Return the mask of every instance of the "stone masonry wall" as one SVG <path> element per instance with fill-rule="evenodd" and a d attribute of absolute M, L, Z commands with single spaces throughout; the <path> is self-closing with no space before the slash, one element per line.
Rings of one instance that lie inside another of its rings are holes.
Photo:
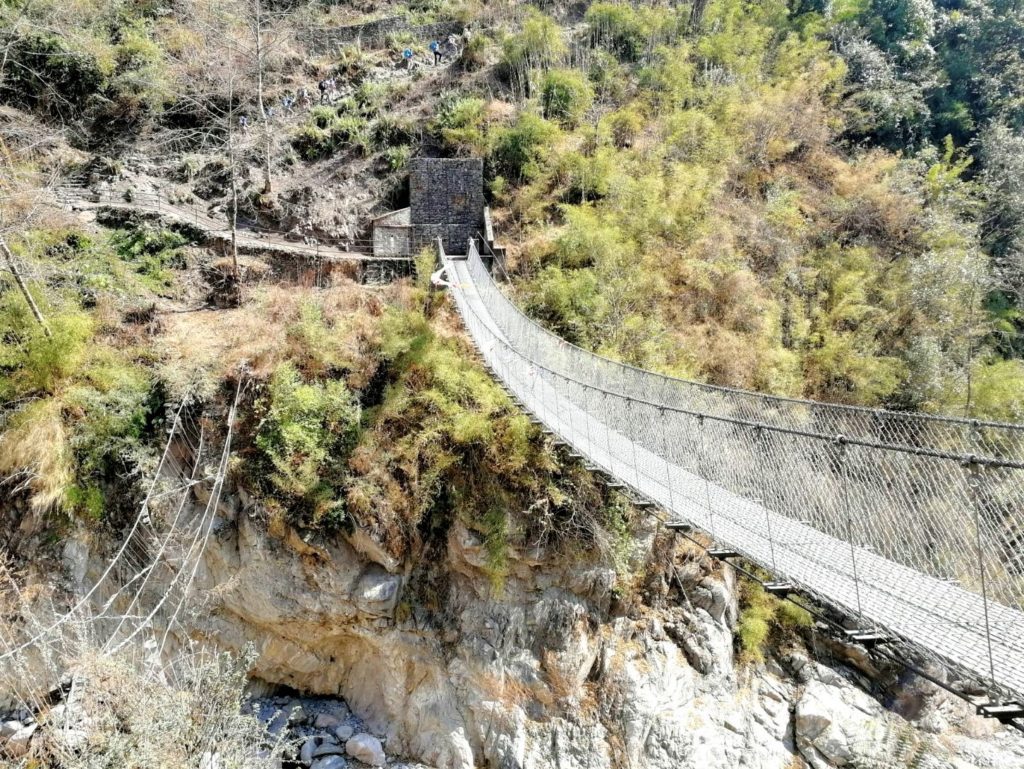
<path fill-rule="evenodd" d="M 316 53 L 328 53 L 342 46 L 359 42 L 366 47 L 377 48 L 385 46 L 389 36 L 408 33 L 421 40 L 443 40 L 454 34 L 462 34 L 463 26 L 460 22 L 452 21 L 441 22 L 427 25 L 412 25 L 405 18 L 395 16 L 375 20 L 362 24 L 334 27 L 311 27 L 302 31 L 300 39 Z"/>
<path fill-rule="evenodd" d="M 417 158 L 410 163 L 410 205 L 413 230 L 412 245 L 415 250 L 434 243 L 439 236 L 447 252 L 459 254 L 466 253 L 468 241 L 482 232 L 485 203 L 483 188 L 483 161 L 478 159 Z"/>

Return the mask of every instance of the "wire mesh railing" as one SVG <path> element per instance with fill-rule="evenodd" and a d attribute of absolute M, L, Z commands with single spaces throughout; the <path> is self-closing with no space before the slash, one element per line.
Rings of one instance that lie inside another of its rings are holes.
<path fill-rule="evenodd" d="M 159 660 L 181 624 L 193 596 L 193 584 L 213 530 L 226 480 L 240 385 L 227 416 L 226 436 L 215 441 L 209 427 L 186 397 L 177 409 L 168 428 L 167 441 L 142 504 L 104 566 L 65 610 L 55 612 L 49 621 L 41 621 L 32 607 L 21 607 L 0 629 L 0 681 L 5 691 L 28 697 L 51 676 L 60 674 L 68 657 L 84 641 L 90 649 L 112 654 L 127 647 Z"/>
<path fill-rule="evenodd" d="M 1018 545 L 1024 501 L 1023 431 L 1019 425 L 842 407 L 695 384 L 636 369 L 584 351 L 547 332 L 517 309 L 496 285 L 475 248 L 465 260 L 445 259 L 457 304 L 471 336 L 494 371 L 538 418 L 596 465 L 731 548 L 871 626 L 879 626 L 968 673 L 1001 697 L 1024 694 L 1024 577 Z"/>

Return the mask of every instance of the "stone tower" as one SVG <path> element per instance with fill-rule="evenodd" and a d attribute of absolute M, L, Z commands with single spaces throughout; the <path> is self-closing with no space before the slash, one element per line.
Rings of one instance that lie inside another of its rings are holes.
<path fill-rule="evenodd" d="M 434 243 L 439 236 L 447 253 L 464 254 L 467 250 L 468 240 L 482 233 L 484 222 L 483 161 L 478 159 L 417 158 L 410 161 L 410 222 L 412 230 L 412 244 L 416 250 Z"/>

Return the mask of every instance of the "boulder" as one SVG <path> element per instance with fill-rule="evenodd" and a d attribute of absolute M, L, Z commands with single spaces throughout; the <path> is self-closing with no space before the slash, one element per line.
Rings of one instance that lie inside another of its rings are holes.
<path fill-rule="evenodd" d="M 345 748 L 336 742 L 330 741 L 332 742 L 325 742 L 316 748 L 313 754 L 313 759 L 331 755 L 345 755 Z"/>
<path fill-rule="evenodd" d="M 318 713 L 315 718 L 314 723 L 314 727 L 318 729 L 332 729 L 336 727 L 341 723 L 341 719 L 336 715 L 332 713 Z"/>
<path fill-rule="evenodd" d="M 336 755 L 329 756 L 317 759 L 312 766 L 311 769 L 347 769 L 347 761 L 340 756 Z"/>
<path fill-rule="evenodd" d="M 340 724 L 334 731 L 335 737 L 343 744 L 349 740 L 354 735 L 354 730 L 352 726 L 347 724 Z"/>
<path fill-rule="evenodd" d="M 303 764 L 310 765 L 313 760 L 315 752 L 318 747 L 318 740 L 314 737 L 308 737 L 301 747 L 299 756 L 300 760 Z"/>
<path fill-rule="evenodd" d="M 10 737 L 5 745 L 5 749 L 8 754 L 14 757 L 19 757 L 23 756 L 28 752 L 31 740 L 37 728 L 35 723 L 24 726 Z"/>
<path fill-rule="evenodd" d="M 346 742 L 346 752 L 351 756 L 371 766 L 385 766 L 386 759 L 381 741 L 370 734 L 361 733 L 354 736 Z"/>
<path fill-rule="evenodd" d="M 383 568 L 374 564 L 367 568 L 358 581 L 354 593 L 354 603 L 366 614 L 385 617 L 390 616 L 393 611 L 399 595 L 402 580 L 400 576 L 391 574 Z"/>
<path fill-rule="evenodd" d="M 286 712 L 288 712 L 290 724 L 300 724 L 305 722 L 308 717 L 306 712 L 301 703 L 294 699 L 286 708 Z"/>
<path fill-rule="evenodd" d="M 0 723 L 0 740 L 7 740 L 22 729 L 24 725 L 20 721 L 14 720 L 9 720 Z"/>

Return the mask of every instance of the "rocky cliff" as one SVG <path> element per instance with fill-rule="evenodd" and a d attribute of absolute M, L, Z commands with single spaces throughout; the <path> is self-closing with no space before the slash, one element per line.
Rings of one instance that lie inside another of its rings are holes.
<path fill-rule="evenodd" d="M 763 662 L 737 661 L 733 635 L 739 611 L 736 577 L 653 526 L 639 530 L 627 573 L 595 558 L 581 560 L 538 549 L 511 553 L 509 577 L 497 588 L 487 576 L 485 544 L 458 523 L 412 562 L 393 562 L 360 531 L 329 544 L 303 541 L 295 531 L 270 538 L 240 504 L 234 504 L 207 555 L 201 577 L 206 603 L 193 619 L 195 634 L 235 651 L 252 644 L 257 652 L 251 674 L 258 688 L 282 686 L 304 693 L 344 699 L 364 729 L 380 738 L 387 753 L 440 768 L 565 769 L 719 767 L 1014 767 L 1024 766 L 1024 740 L 972 715 L 969 706 L 917 681 L 905 680 L 902 687 L 915 692 L 915 721 L 907 721 L 863 689 L 871 681 L 798 640 L 768 650 Z"/>

